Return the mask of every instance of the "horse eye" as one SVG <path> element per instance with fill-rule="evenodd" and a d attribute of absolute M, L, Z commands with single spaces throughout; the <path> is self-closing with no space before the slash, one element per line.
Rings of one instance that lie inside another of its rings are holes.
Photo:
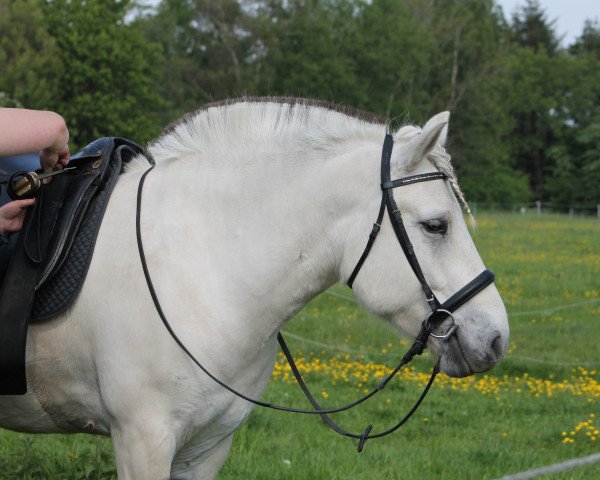
<path fill-rule="evenodd" d="M 443 234 L 447 233 L 448 225 L 447 221 L 440 219 L 431 220 L 421 223 L 427 232 L 437 234 Z"/>

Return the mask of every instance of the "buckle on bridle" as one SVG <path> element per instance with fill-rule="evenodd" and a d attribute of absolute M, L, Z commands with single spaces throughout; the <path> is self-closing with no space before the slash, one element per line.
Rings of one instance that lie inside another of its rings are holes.
<path fill-rule="evenodd" d="M 424 322 L 427 327 L 430 323 L 430 318 L 435 315 L 442 314 L 451 319 L 451 324 L 449 328 L 445 334 L 441 335 L 435 334 L 432 330 L 429 334 L 431 337 L 443 340 L 447 340 L 455 333 L 459 326 L 455 322 L 455 320 L 451 312 L 447 310 L 443 309 L 438 309 L 438 310 L 431 312 L 427 317 Z"/>

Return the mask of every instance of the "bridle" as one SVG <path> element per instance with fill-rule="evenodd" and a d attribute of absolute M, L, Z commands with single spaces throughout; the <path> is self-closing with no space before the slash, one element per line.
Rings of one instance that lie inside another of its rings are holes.
<path fill-rule="evenodd" d="M 325 423 L 340 435 L 359 440 L 357 451 L 361 452 L 367 440 L 386 436 L 404 425 L 423 401 L 439 371 L 439 359 L 433 369 L 429 381 L 418 399 L 406 415 L 393 427 L 378 433 L 371 433 L 372 425 L 368 425 L 362 433 L 351 433 L 338 426 L 331 418 L 329 414 L 345 411 L 364 402 L 383 389 L 402 367 L 410 362 L 415 355 L 419 355 L 425 350 L 429 336 L 447 341 L 456 331 L 458 326 L 454 321 L 452 313 L 493 282 L 495 277 L 493 272 L 486 269 L 443 303 L 439 302 L 425 279 L 408 236 L 399 210 L 392 195 L 393 188 L 404 186 L 419 182 L 446 179 L 446 175 L 441 172 L 428 173 L 391 180 L 390 166 L 393 143 L 393 136 L 388 132 L 384 140 L 381 163 L 381 179 L 382 199 L 378 215 L 371 232 L 366 246 L 347 282 L 350 288 L 368 256 L 380 230 L 385 210 L 387 208 L 394 232 L 411 267 L 421 285 L 431 312 L 422 323 L 421 328 L 413 343 L 398 365 L 378 385 L 365 395 L 352 403 L 340 407 L 327 409 L 322 408 L 310 391 L 304 381 L 286 344 L 281 333 L 276 336 L 284 354 L 299 385 L 315 410 L 298 409 L 274 404 L 251 398 L 231 387 L 215 376 L 199 362 L 173 330 L 163 311 L 151 280 L 144 252 L 141 234 L 141 206 L 143 186 L 146 176 L 155 166 L 150 167 L 142 176 L 138 187 L 136 217 L 136 233 L 139 253 L 146 281 L 156 309 L 165 327 L 175 341 L 191 360 L 212 380 L 235 395 L 255 405 L 276 410 L 295 413 L 319 415 Z M 434 333 L 436 328 L 447 318 L 451 319 L 450 328 L 443 334 Z"/>
<path fill-rule="evenodd" d="M 401 214 L 392 194 L 394 188 L 405 186 L 421 182 L 448 179 L 443 172 L 434 172 L 405 177 L 395 180 L 391 180 L 391 156 L 393 145 L 393 138 L 391 134 L 387 133 L 384 141 L 381 164 L 381 183 L 382 197 L 379 212 L 371 232 L 366 246 L 346 284 L 351 288 L 367 257 L 378 235 L 386 208 L 395 234 L 412 269 L 420 283 L 431 312 L 424 321 L 420 333 L 426 330 L 430 336 L 440 339 L 447 340 L 455 333 L 458 327 L 454 321 L 453 312 L 494 281 L 496 275 L 488 268 L 450 297 L 447 301 L 441 304 L 428 284 L 423 273 L 407 233 Z M 433 333 L 435 327 L 449 317 L 451 321 L 451 326 L 445 334 L 440 335 Z"/>

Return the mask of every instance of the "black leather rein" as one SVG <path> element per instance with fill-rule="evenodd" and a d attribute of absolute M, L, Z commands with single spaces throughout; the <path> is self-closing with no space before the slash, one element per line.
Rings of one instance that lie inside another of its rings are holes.
<path fill-rule="evenodd" d="M 324 422 L 340 435 L 359 440 L 357 451 L 361 452 L 367 440 L 386 436 L 404 425 L 417 409 L 425 397 L 439 371 L 439 360 L 434 367 L 429 381 L 418 399 L 406 415 L 393 427 L 378 433 L 371 433 L 372 425 L 368 425 L 362 433 L 350 433 L 339 426 L 327 415 L 350 409 L 364 402 L 385 388 L 402 367 L 410 362 L 415 355 L 419 355 L 426 349 L 429 335 L 442 339 L 446 339 L 453 335 L 458 327 L 451 314 L 494 281 L 494 273 L 489 270 L 483 272 L 453 295 L 441 305 L 427 283 L 420 267 L 404 226 L 401 215 L 391 193 L 393 188 L 424 181 L 447 179 L 445 175 L 440 172 L 422 174 L 391 181 L 390 176 L 390 162 L 393 145 L 393 137 L 388 133 L 385 138 L 382 155 L 381 174 L 382 201 L 377 219 L 369 236 L 367 245 L 347 283 L 351 287 L 368 255 L 380 229 L 386 207 L 395 233 L 409 263 L 422 286 L 427 301 L 432 311 L 423 322 L 421 328 L 412 345 L 396 367 L 372 390 L 357 400 L 341 407 L 325 409 L 321 407 L 306 385 L 286 344 L 281 333 L 276 336 L 284 354 L 299 385 L 314 409 L 310 410 L 287 407 L 254 399 L 236 390 L 215 376 L 200 363 L 173 330 L 163 311 L 152 282 L 144 252 L 141 234 L 141 207 L 143 186 L 146 177 L 155 166 L 150 167 L 141 177 L 138 188 L 136 218 L 136 233 L 139 253 L 147 285 L 156 309 L 165 327 L 177 344 L 198 367 L 212 380 L 235 395 L 255 405 L 281 411 L 304 414 L 320 415 Z M 449 330 L 443 335 L 436 335 L 433 330 L 447 318 L 451 318 L 452 322 Z"/>

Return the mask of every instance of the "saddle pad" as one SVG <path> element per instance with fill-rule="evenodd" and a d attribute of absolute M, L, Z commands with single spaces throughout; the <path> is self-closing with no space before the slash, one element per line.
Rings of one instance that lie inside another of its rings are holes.
<path fill-rule="evenodd" d="M 75 300 L 81 289 L 90 264 L 100 225 L 112 191 L 122 170 L 123 164 L 141 152 L 139 147 L 135 149 L 127 145 L 121 145 L 114 150 L 108 166 L 108 178 L 91 202 L 80 224 L 70 249 L 57 270 L 53 272 L 37 290 L 34 299 L 31 315 L 31 321 L 36 322 L 47 320 L 66 311 Z"/>

